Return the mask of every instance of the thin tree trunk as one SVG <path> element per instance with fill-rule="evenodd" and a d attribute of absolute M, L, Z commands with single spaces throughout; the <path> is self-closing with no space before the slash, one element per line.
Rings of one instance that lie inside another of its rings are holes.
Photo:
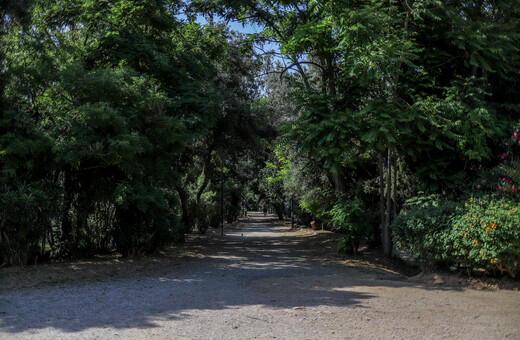
<path fill-rule="evenodd" d="M 388 149 L 387 170 L 387 182 L 386 205 L 386 214 L 384 227 L 383 232 L 383 251 L 386 256 L 391 256 L 392 252 L 391 236 L 390 231 L 390 226 L 391 218 L 390 220 L 392 210 L 391 195 L 392 171 L 391 172 L 392 166 L 392 154 L 390 149 Z"/>
<path fill-rule="evenodd" d="M 394 171 L 393 176 L 393 216 L 392 220 L 394 220 L 397 216 L 397 186 L 398 168 L 397 153 L 394 149 L 393 166 Z"/>
<path fill-rule="evenodd" d="M 73 191 L 72 185 L 71 170 L 68 166 L 64 171 L 64 185 L 63 189 L 64 191 L 64 207 L 62 216 L 61 227 L 61 240 L 66 242 L 70 240 L 72 232 L 72 224 L 70 218 L 69 212 L 71 208 L 72 204 L 73 194 L 72 189 Z"/>
<path fill-rule="evenodd" d="M 396 163 L 392 163 L 392 152 L 390 148 L 388 149 L 387 170 L 387 180 L 386 213 L 383 230 L 383 251 L 386 256 L 392 256 L 392 244 L 390 227 L 392 211 L 395 218 L 396 212 L 396 207 L 395 203 L 396 193 L 396 177 L 397 179 Z M 403 31 L 406 34 L 408 30 L 412 9 L 408 1 L 409 0 L 405 0 L 401 3 L 405 6 L 406 12 L 406 16 Z M 393 93 L 396 100 L 398 96 L 398 89 L 400 78 L 400 72 L 402 61 L 399 61 L 397 68 L 397 74 L 395 75 L 393 87 Z M 392 166 L 394 169 L 394 183 L 393 187 L 394 191 L 394 206 L 392 210 Z"/>
<path fill-rule="evenodd" d="M 380 187 L 380 216 L 381 220 L 380 223 L 380 227 L 377 234 L 379 239 L 378 241 L 381 241 L 383 237 L 382 236 L 385 224 L 385 216 L 384 193 L 384 161 L 382 152 L 381 151 L 378 155 L 378 160 Z"/>
<path fill-rule="evenodd" d="M 204 181 L 198 191 L 196 195 L 195 210 L 195 218 L 199 217 L 201 213 L 200 209 L 201 201 L 201 197 L 209 183 L 209 175 L 205 173 L 207 171 L 203 170 L 202 174 L 204 174 Z M 201 225 L 201 224 L 200 220 L 197 220 L 198 229 L 200 234 L 204 234 L 207 228 L 207 226 Z"/>
<path fill-rule="evenodd" d="M 292 56 L 292 58 L 301 76 L 304 83 L 306 89 L 309 89 L 310 87 L 309 81 L 307 76 L 303 68 L 299 62 L 298 62 L 296 57 L 294 56 Z"/>
<path fill-rule="evenodd" d="M 188 194 L 182 187 L 181 185 L 180 185 L 176 187 L 179 197 L 181 205 L 181 224 L 182 222 L 184 228 L 184 232 L 187 232 L 192 226 L 191 216 L 189 211 Z"/>
<path fill-rule="evenodd" d="M 204 175 L 205 177 L 203 182 L 196 195 L 196 200 L 197 212 L 200 205 L 201 199 L 201 197 L 207 187 L 209 183 L 209 174 L 208 176 L 205 172 Z"/>
<path fill-rule="evenodd" d="M 336 189 L 339 193 L 346 193 L 347 189 L 347 185 L 344 176 L 339 173 L 333 173 L 334 185 Z"/>
<path fill-rule="evenodd" d="M 208 148 L 206 155 L 203 162 L 203 169 L 201 173 L 202 174 L 204 174 L 204 181 L 198 191 L 196 195 L 196 199 L 197 211 L 200 204 L 201 197 L 209 183 L 211 174 L 212 174 L 213 170 L 211 166 L 211 156 L 215 143 L 215 141 L 213 141 Z"/>
<path fill-rule="evenodd" d="M 328 91 L 331 96 L 336 96 L 336 83 L 335 78 L 334 65 L 333 54 L 331 54 L 327 60 L 326 70 L 327 76 L 327 83 Z"/>

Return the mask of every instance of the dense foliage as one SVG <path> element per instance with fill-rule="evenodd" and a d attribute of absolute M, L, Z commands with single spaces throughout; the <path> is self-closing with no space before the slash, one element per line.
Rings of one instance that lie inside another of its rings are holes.
<path fill-rule="evenodd" d="M 111 251 L 134 256 L 183 239 L 185 233 L 217 226 L 224 218 L 231 223 L 246 209 L 267 206 L 283 219 L 292 205 L 299 223 L 314 223 L 343 233 L 343 248 L 355 252 L 364 241 L 392 256 L 393 242 L 425 259 L 515 273 L 517 189 L 520 185 L 519 138 L 517 127 L 520 117 L 520 10 L 515 1 L 365 0 L 344 1 L 128 0 L 107 1 L 29 0 L 2 2 L 0 136 L 0 236 L 2 262 L 22 264 L 39 256 L 79 256 Z M 503 216 L 500 232 L 509 235 L 486 241 L 483 233 L 473 234 L 463 220 L 486 226 L 494 215 Z M 224 21 L 258 25 L 259 32 L 245 36 L 229 30 Z M 460 204 L 473 194 L 474 214 Z M 461 231 L 475 242 L 471 244 L 454 237 Z"/>
<path fill-rule="evenodd" d="M 468 268 L 482 268 L 491 272 L 516 276 L 520 269 L 520 231 L 518 227 L 520 223 L 520 204 L 513 200 L 492 195 L 483 197 L 471 197 L 464 202 L 459 202 L 432 200 L 415 200 L 410 203 L 410 208 L 401 214 L 394 222 L 393 227 L 396 243 L 403 249 L 411 250 L 416 257 L 424 259 L 438 265 L 461 266 Z"/>
<path fill-rule="evenodd" d="M 253 116 L 252 103 L 255 97 L 254 75 L 260 64 L 240 42 L 241 38 L 216 25 L 204 26 L 177 18 L 182 11 L 181 2 L 156 0 L 138 1 L 64 1 L 36 0 L 27 3 L 26 11 L 20 15 L 9 3 L 3 9 L 2 64 L 3 108 L 0 123 L 1 171 L 0 239 L 3 263 L 22 263 L 51 252 L 53 256 L 80 256 L 116 250 L 125 255 L 138 255 L 182 238 L 185 232 L 196 226 L 203 230 L 218 219 L 216 159 L 227 161 L 233 148 L 233 157 L 242 157 L 247 150 L 243 142 L 255 142 L 257 120 Z M 235 174 L 228 174 L 226 180 L 227 197 L 232 203 L 226 210 L 228 219 L 236 218 L 240 193 L 232 190 L 243 178 Z"/>
<path fill-rule="evenodd" d="M 203 10 L 243 22 L 254 22 L 265 29 L 251 38 L 255 42 L 278 42 L 279 50 L 272 53 L 285 61 L 270 71 L 279 75 L 279 85 L 273 82 L 266 102 L 276 113 L 282 98 L 289 98 L 293 104 L 293 115 L 283 119 L 274 114 L 281 126 L 282 138 L 276 143 L 284 146 L 285 164 L 268 163 L 267 168 L 277 172 L 283 167 L 285 195 L 295 196 L 306 213 L 323 225 L 338 230 L 360 206 L 369 224 L 368 241 L 373 244 L 382 243 L 385 254 L 392 255 L 391 222 L 398 216 L 406 200 L 422 190 L 440 194 L 437 204 L 443 207 L 445 198 L 463 199 L 469 191 L 478 190 L 474 184 L 479 178 L 491 184 L 484 176 L 502 171 L 500 190 L 511 193 L 515 172 L 496 167 L 495 154 L 519 117 L 520 109 L 518 98 L 519 72 L 519 11 L 514 1 L 475 1 L 471 2 L 426 0 L 388 1 L 367 0 L 351 1 L 201 1 L 195 1 Z M 425 227 L 445 212 L 426 212 L 413 221 Z M 279 198 L 280 183 L 275 187 L 271 185 L 270 192 Z M 422 246 L 436 248 L 441 240 Z M 272 175 L 265 178 L 272 184 Z M 506 151 L 502 158 L 510 156 Z M 346 232 L 346 238 L 354 236 Z"/>

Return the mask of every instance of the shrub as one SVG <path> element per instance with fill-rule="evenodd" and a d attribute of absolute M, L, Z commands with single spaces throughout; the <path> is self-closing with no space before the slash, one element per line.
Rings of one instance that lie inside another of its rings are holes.
<path fill-rule="evenodd" d="M 45 251 L 44 246 L 40 246 L 40 240 L 45 239 L 46 234 L 51 231 L 51 218 L 57 215 L 58 209 L 57 205 L 58 200 L 53 189 L 44 183 L 37 182 L 28 184 L 23 182 L 0 186 L 0 257 L 2 262 L 11 265 L 17 264 L 24 265 L 32 258 L 40 255 Z"/>
<path fill-rule="evenodd" d="M 157 249 L 168 244 L 179 240 L 182 236 L 182 231 L 176 213 L 171 204 L 167 193 L 157 188 L 151 187 L 145 188 L 141 186 L 140 190 L 128 191 L 127 195 L 121 203 L 116 206 L 115 223 L 113 236 L 116 250 L 124 256 L 138 256 L 147 253 L 152 253 Z"/>
<path fill-rule="evenodd" d="M 449 265 L 463 265 L 469 268 L 482 268 L 488 271 L 497 272 L 515 277 L 520 269 L 520 204 L 508 198 L 501 198 L 495 195 L 476 198 L 472 197 L 461 203 L 439 200 L 433 197 L 429 200 L 419 199 L 409 202 L 410 207 L 395 220 L 392 227 L 394 241 L 398 247 L 410 250 L 415 257 L 435 262 L 443 262 Z"/>
<path fill-rule="evenodd" d="M 504 141 L 505 149 L 497 156 L 498 161 L 497 165 L 491 168 L 481 167 L 478 172 L 478 179 L 474 186 L 478 193 L 487 194 L 493 193 L 500 197 L 507 197 L 513 199 L 518 198 L 519 194 L 518 188 L 520 188 L 520 134 L 514 131 L 511 137 Z"/>
<path fill-rule="evenodd" d="M 330 219 L 330 211 L 335 198 L 333 191 L 331 190 L 321 188 L 317 187 L 319 188 L 314 188 L 306 192 L 303 196 L 299 204 L 300 207 L 304 212 L 309 214 L 316 219 L 320 220 L 320 223 L 327 224 Z"/>
<path fill-rule="evenodd" d="M 492 195 L 487 197 L 477 198 L 471 197 L 464 205 L 464 213 L 458 216 L 454 221 L 449 239 L 450 247 L 459 262 L 474 267 L 484 268 L 490 271 L 499 271 L 503 274 L 507 273 L 514 277 L 520 269 L 520 205 L 513 201 Z"/>
<path fill-rule="evenodd" d="M 367 214 L 363 207 L 363 203 L 358 199 L 348 200 L 344 198 L 341 198 L 328 213 L 331 218 L 333 229 L 344 234 L 340 245 L 344 250 L 349 251 L 357 252 L 361 241 L 369 235 L 371 229 L 370 218 L 367 218 Z"/>
<path fill-rule="evenodd" d="M 460 204 L 456 202 L 439 200 L 437 196 L 431 196 L 427 197 L 418 197 L 407 201 L 408 209 L 401 213 L 395 220 L 392 225 L 393 239 L 397 247 L 407 249 L 411 251 L 413 256 L 437 263 L 442 262 L 450 262 L 451 258 L 451 254 L 446 248 L 446 243 L 451 231 L 452 221 L 457 215 L 462 213 L 462 209 Z"/>

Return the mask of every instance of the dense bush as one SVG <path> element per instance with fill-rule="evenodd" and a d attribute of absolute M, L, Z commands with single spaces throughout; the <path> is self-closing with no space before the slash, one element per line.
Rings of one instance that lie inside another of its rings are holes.
<path fill-rule="evenodd" d="M 18 183 L 15 185 L 3 185 L 0 189 L 0 260 L 4 263 L 12 265 L 15 264 L 26 264 L 29 260 L 41 255 L 46 251 L 46 246 L 45 242 L 47 235 L 51 232 L 53 213 L 56 209 L 57 199 L 55 196 L 55 191 L 43 183 L 25 184 L 27 183 Z"/>
<path fill-rule="evenodd" d="M 438 263 L 442 262 L 448 265 L 461 265 L 471 268 L 481 268 L 494 272 L 506 273 L 514 277 L 520 269 L 520 205 L 512 200 L 492 195 L 479 198 L 471 197 L 465 202 L 456 202 L 433 199 L 427 200 L 416 199 L 409 203 L 410 207 L 397 218 L 392 226 L 394 241 L 398 247 L 410 250 L 415 257 Z"/>
<path fill-rule="evenodd" d="M 182 236 L 182 230 L 176 212 L 175 205 L 175 200 L 169 199 L 167 191 L 154 188 L 141 189 L 141 191 L 131 192 L 116 206 L 114 235 L 113 236 L 116 250 L 124 256 L 137 256 L 146 253 L 151 253 L 159 247 L 166 245 L 171 242 L 179 241 Z"/>
<path fill-rule="evenodd" d="M 454 258 L 459 262 L 474 267 L 484 268 L 490 271 L 499 271 L 514 276 L 520 269 L 520 204 L 507 199 L 498 199 L 495 195 L 482 198 L 470 198 L 464 205 L 464 213 L 456 216 L 449 234 L 447 244 Z"/>
<path fill-rule="evenodd" d="M 116 215 L 117 219 L 114 234 L 114 241 L 116 246 L 116 250 L 124 256 L 138 256 L 147 253 L 151 253 L 159 247 L 166 245 L 177 240 L 182 236 L 176 216 L 172 214 L 166 209 L 160 206 L 153 206 L 143 212 L 133 205 L 127 208 L 119 208 Z"/>
<path fill-rule="evenodd" d="M 449 260 L 446 251 L 446 240 L 452 224 L 453 218 L 463 212 L 459 204 L 455 202 L 438 200 L 434 195 L 429 197 L 420 197 L 412 199 L 407 202 L 409 208 L 401 213 L 396 219 L 392 226 L 393 238 L 394 242 L 399 248 L 403 248 L 411 251 L 413 256 L 436 262 Z"/>

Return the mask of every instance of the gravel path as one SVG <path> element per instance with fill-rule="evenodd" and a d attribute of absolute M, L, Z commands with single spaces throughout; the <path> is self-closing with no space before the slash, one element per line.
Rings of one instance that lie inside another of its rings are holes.
<path fill-rule="evenodd" d="M 160 274 L 140 278 L 118 279 L 102 282 L 16 290 L 0 293 L 0 339 L 268 339 L 273 338 L 314 339 L 520 339 L 520 293 L 516 291 L 482 291 L 417 284 L 389 274 L 368 273 L 335 264 L 324 264 L 314 258 L 315 253 L 305 241 L 305 237 L 287 233 L 287 227 L 270 223 L 258 214 L 241 230 L 228 232 L 226 237 L 212 237 L 212 251 L 202 258 L 167 268 Z"/>

